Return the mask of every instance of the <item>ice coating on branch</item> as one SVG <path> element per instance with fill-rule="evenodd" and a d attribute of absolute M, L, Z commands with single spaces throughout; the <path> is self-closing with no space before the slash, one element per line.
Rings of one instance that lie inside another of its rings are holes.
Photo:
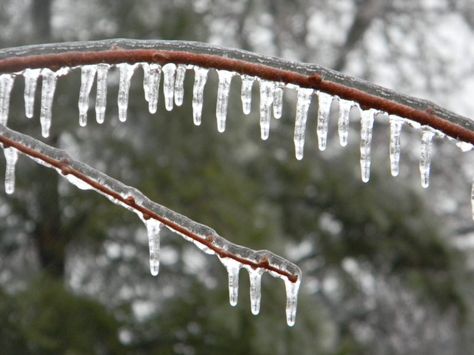
<path fill-rule="evenodd" d="M 349 125 L 350 111 L 355 102 L 346 100 L 339 98 L 339 103 L 338 126 L 338 132 L 340 145 L 344 147 L 347 146 L 348 141 Z"/>
<path fill-rule="evenodd" d="M 251 110 L 252 91 L 252 87 L 255 80 L 255 78 L 247 75 L 242 75 L 241 78 L 242 82 L 241 83 L 241 97 L 243 113 L 246 115 L 250 114 Z"/>
<path fill-rule="evenodd" d="M 81 84 L 80 88 L 78 104 L 79 112 L 79 123 L 81 127 L 86 126 L 87 122 L 87 113 L 89 106 L 89 97 L 90 93 L 94 80 L 97 69 L 97 65 L 85 65 L 81 67 Z"/>
<path fill-rule="evenodd" d="M 143 86 L 144 90 L 145 99 L 148 103 L 148 108 L 150 113 L 152 114 L 156 113 L 157 109 L 159 93 L 159 89 L 161 74 L 161 65 L 154 63 L 142 63 L 142 66 L 144 74 Z"/>
<path fill-rule="evenodd" d="M 294 326 L 296 318 L 297 304 L 297 298 L 300 285 L 300 278 L 297 282 L 292 282 L 287 279 L 284 280 L 286 292 L 286 311 L 287 323 L 290 327 Z"/>
<path fill-rule="evenodd" d="M 127 118 L 127 113 L 129 98 L 129 91 L 132 77 L 136 68 L 136 64 L 121 63 L 117 65 L 119 69 L 120 74 L 118 96 L 117 103 L 118 103 L 119 117 L 119 122 L 125 122 Z"/>
<path fill-rule="evenodd" d="M 217 126 L 217 130 L 221 133 L 225 131 L 227 110 L 229 94 L 230 86 L 232 78 L 234 74 L 233 72 L 224 70 L 217 70 L 219 80 L 218 87 L 217 95 L 216 112 Z"/>
<path fill-rule="evenodd" d="M 426 189 L 429 185 L 430 168 L 432 157 L 432 139 L 434 135 L 433 131 L 426 127 L 424 127 L 422 132 L 420 152 L 420 157 L 419 168 L 420 170 L 421 186 Z"/>
<path fill-rule="evenodd" d="M 176 69 L 175 83 L 174 94 L 174 98 L 176 106 L 181 106 L 183 102 L 184 94 L 184 82 L 186 70 L 186 65 L 184 64 L 179 64 Z"/>
<path fill-rule="evenodd" d="M 41 70 L 42 82 L 41 103 L 40 118 L 40 122 L 42 130 L 42 136 L 46 138 L 47 136 L 48 138 L 51 125 L 52 115 L 52 108 L 54 96 L 57 80 L 57 74 L 49 69 L 46 68 Z"/>
<path fill-rule="evenodd" d="M 260 92 L 260 120 L 261 140 L 267 140 L 269 136 L 270 128 L 270 123 L 272 111 L 273 95 L 274 93 L 275 83 L 271 81 L 261 80 L 259 84 Z"/>
<path fill-rule="evenodd" d="M 96 99 L 95 109 L 96 113 L 96 120 L 98 124 L 103 124 L 105 117 L 106 104 L 107 98 L 107 80 L 108 72 L 110 68 L 109 64 L 102 63 L 97 65 L 97 76 Z"/>
<path fill-rule="evenodd" d="M 7 124 L 10 102 L 11 91 L 13 86 L 14 80 L 14 76 L 11 74 L 1 74 L 0 77 L 0 124 L 5 125 Z"/>
<path fill-rule="evenodd" d="M 157 276 L 159 272 L 160 254 L 160 237 L 161 223 L 155 219 L 149 218 L 151 219 L 145 220 L 149 245 L 149 255 L 150 271 L 153 276 Z"/>
<path fill-rule="evenodd" d="M 263 272 L 260 268 L 254 269 L 250 267 L 247 268 L 249 273 L 250 287 L 250 295 L 251 311 L 253 315 L 257 315 L 260 311 L 261 295 L 261 279 Z"/>
<path fill-rule="evenodd" d="M 374 117 L 377 112 L 378 111 L 371 109 L 367 110 L 363 110 L 361 113 L 361 129 L 360 152 L 360 157 L 361 177 L 363 182 L 366 183 L 369 181 L 370 177 L 371 154 L 371 150 L 372 130 L 374 121 Z"/>
<path fill-rule="evenodd" d="M 15 189 L 15 169 L 16 163 L 18 159 L 18 152 L 15 148 L 11 147 L 4 148 L 4 153 L 6 161 L 5 182 L 5 192 L 8 194 L 13 194 Z"/>
<path fill-rule="evenodd" d="M 273 115 L 275 119 L 280 119 L 282 115 L 283 95 L 283 88 L 280 84 L 276 84 L 274 89 L 273 98 Z"/>
<path fill-rule="evenodd" d="M 164 83 L 163 84 L 163 90 L 165 102 L 165 107 L 167 111 L 171 111 L 173 109 L 173 105 L 175 86 L 175 79 L 176 65 L 173 63 L 166 63 L 162 68 L 164 78 L 163 79 Z"/>
<path fill-rule="evenodd" d="M 219 258 L 222 264 L 226 267 L 228 275 L 229 300 L 231 306 L 236 306 L 238 301 L 239 276 L 239 272 L 242 265 L 237 261 L 231 258 L 226 257 L 224 258 Z"/>
<path fill-rule="evenodd" d="M 298 88 L 297 91 L 296 116 L 295 120 L 294 137 L 295 153 L 296 159 L 300 160 L 303 158 L 304 146 L 306 124 L 308 111 L 311 102 L 311 98 L 313 91 L 312 89 Z"/>
<path fill-rule="evenodd" d="M 399 176 L 399 167 L 401 147 L 400 141 L 402 125 L 403 125 L 403 119 L 396 116 L 390 115 L 390 160 L 391 172 L 392 176 Z"/>
<path fill-rule="evenodd" d="M 203 103 L 203 99 L 204 87 L 207 81 L 208 71 L 209 69 L 195 66 L 194 69 L 195 77 L 194 75 L 193 98 L 192 102 L 193 112 L 193 121 L 196 126 L 198 126 L 201 124 L 201 120 Z"/>
<path fill-rule="evenodd" d="M 34 106 L 35 95 L 37 84 L 37 80 L 40 74 L 41 69 L 26 69 L 22 74 L 24 78 L 25 87 L 24 92 L 25 114 L 27 118 L 33 118 Z"/>
<path fill-rule="evenodd" d="M 330 111 L 332 100 L 332 96 L 320 91 L 318 94 L 318 111 L 317 130 L 318 142 L 319 150 L 324 151 L 327 145 L 328 123 Z"/>

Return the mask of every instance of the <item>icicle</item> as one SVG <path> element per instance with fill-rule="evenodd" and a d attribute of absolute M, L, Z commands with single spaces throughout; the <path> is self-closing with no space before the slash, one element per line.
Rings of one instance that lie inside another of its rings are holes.
<path fill-rule="evenodd" d="M 0 77 L 0 124 L 6 126 L 8 118 L 10 102 L 11 91 L 13 86 L 14 80 L 14 76 L 11 74 L 1 74 Z"/>
<path fill-rule="evenodd" d="M 41 104 L 40 117 L 40 121 L 42 129 L 42 134 L 44 138 L 48 137 L 51 125 L 52 113 L 52 107 L 54 95 L 56 87 L 57 79 L 57 74 L 51 70 L 46 68 L 41 70 L 42 82 Z"/>
<path fill-rule="evenodd" d="M 86 65 L 81 67 L 81 85 L 80 89 L 78 105 L 79 111 L 79 123 L 82 127 L 86 126 L 87 122 L 87 113 L 89 105 L 89 97 L 90 93 L 97 69 L 97 65 Z"/>
<path fill-rule="evenodd" d="M 421 181 L 421 186 L 426 189 L 429 185 L 430 168 L 432 156 L 432 139 L 435 133 L 426 128 L 422 131 L 421 146 L 420 163 L 419 165 Z"/>
<path fill-rule="evenodd" d="M 339 98 L 339 107 L 338 128 L 338 132 L 340 145 L 344 147 L 347 146 L 348 141 L 349 125 L 350 112 L 352 107 L 354 103 L 350 101 Z"/>
<path fill-rule="evenodd" d="M 241 97 L 243 112 L 247 116 L 251 111 L 252 88 L 255 78 L 247 75 L 246 75 L 242 75 L 241 78 L 242 82 L 241 83 Z"/>
<path fill-rule="evenodd" d="M 193 99 L 192 103 L 193 111 L 193 121 L 196 126 L 198 126 L 201 124 L 201 120 L 203 103 L 203 97 L 204 87 L 206 83 L 208 74 L 208 69 L 195 66 L 194 69 L 195 74 L 193 92 Z"/>
<path fill-rule="evenodd" d="M 373 127 L 374 117 L 377 111 L 372 109 L 361 111 L 361 132 L 360 151 L 361 157 L 360 155 L 361 176 L 364 183 L 368 182 L 370 178 L 371 152 L 372 129 Z"/>
<path fill-rule="evenodd" d="M 251 311 L 253 315 L 258 315 L 260 310 L 261 292 L 261 279 L 263 271 L 261 268 L 254 269 L 250 267 L 248 269 L 250 281 L 250 291 Z"/>
<path fill-rule="evenodd" d="M 171 111 L 173 108 L 173 99 L 175 87 L 175 79 L 176 65 L 173 63 L 167 63 L 162 67 L 164 78 L 164 83 L 163 88 L 165 103 L 165 107 L 167 111 Z"/>
<path fill-rule="evenodd" d="M 157 276 L 159 272 L 159 267 L 160 259 L 159 261 L 160 253 L 160 237 L 161 223 L 158 221 L 151 218 L 145 221 L 147 232 L 149 244 L 149 253 L 150 271 L 153 276 Z"/>
<path fill-rule="evenodd" d="M 297 297 L 300 284 L 300 278 L 297 282 L 292 282 L 286 278 L 284 280 L 287 300 L 286 301 L 286 312 L 287 322 L 288 326 L 294 326 L 296 317 L 297 303 Z"/>
<path fill-rule="evenodd" d="M 319 150 L 324 151 L 327 145 L 328 123 L 330 111 L 332 100 L 332 96 L 323 92 L 318 92 L 318 99 L 319 97 L 318 106 L 318 111 L 317 130 L 318 142 Z"/>
<path fill-rule="evenodd" d="M 136 64 L 121 63 L 117 65 L 119 69 L 120 73 L 119 85 L 118 98 L 119 121 L 125 122 L 127 118 L 127 113 L 129 97 L 129 92 L 131 81 L 135 68 L 136 68 Z"/>
<path fill-rule="evenodd" d="M 174 91 L 174 98 L 176 106 L 181 106 L 183 102 L 184 92 L 184 82 L 186 70 L 186 65 L 182 64 L 179 64 L 176 69 L 176 73 Z"/>
<path fill-rule="evenodd" d="M 474 219 L 474 180 L 473 180 L 471 188 L 471 204 L 472 216 L 473 221 Z"/>
<path fill-rule="evenodd" d="M 37 84 L 37 80 L 40 74 L 41 69 L 27 69 L 22 73 L 25 81 L 24 95 L 25 109 L 25 114 L 27 118 L 33 118 L 34 106 L 35 95 Z"/>
<path fill-rule="evenodd" d="M 228 101 L 230 86 L 232 78 L 234 73 L 229 71 L 223 70 L 217 70 L 219 81 L 218 87 L 216 108 L 217 128 L 220 133 L 225 131 L 226 120 Z"/>
<path fill-rule="evenodd" d="M 311 102 L 312 89 L 298 88 L 297 95 L 296 113 L 294 135 L 295 153 L 296 159 L 301 160 L 303 157 L 304 148 L 305 132 L 307 117 L 308 110 Z"/>
<path fill-rule="evenodd" d="M 273 101 L 273 95 L 275 83 L 270 81 L 261 80 L 259 85 L 260 87 L 260 120 L 261 140 L 267 140 L 269 136 L 271 115 L 271 108 Z"/>
<path fill-rule="evenodd" d="M 148 103 L 148 108 L 150 113 L 152 114 L 156 113 L 157 109 L 159 92 L 159 88 L 161 75 L 161 65 L 154 63 L 142 63 L 142 67 L 144 72 L 144 77 L 143 86 L 144 90 L 145 98 Z"/>
<path fill-rule="evenodd" d="M 95 107 L 96 115 L 96 120 L 98 124 L 103 124 L 105 117 L 106 104 L 107 96 L 107 80 L 108 72 L 111 65 L 103 63 L 97 65 L 97 78 L 96 99 L 96 103 Z"/>
<path fill-rule="evenodd" d="M 282 115 L 283 95 L 283 90 L 282 86 L 278 85 L 276 85 L 274 89 L 273 106 L 273 115 L 275 119 L 280 119 Z"/>
<path fill-rule="evenodd" d="M 236 306 L 238 301 L 239 276 L 239 272 L 241 267 L 241 263 L 231 258 L 224 257 L 226 258 L 219 258 L 222 263 L 226 268 L 228 273 L 229 302 L 231 306 Z"/>
<path fill-rule="evenodd" d="M 401 146 L 400 144 L 401 130 L 403 122 L 401 118 L 394 116 L 390 116 L 390 154 L 391 172 L 392 176 L 399 176 L 399 166 Z"/>
<path fill-rule="evenodd" d="M 9 147 L 4 148 L 4 153 L 6 161 L 5 184 L 5 192 L 8 194 L 13 194 L 15 189 L 15 169 L 16 163 L 18 159 L 18 152 L 15 148 Z"/>

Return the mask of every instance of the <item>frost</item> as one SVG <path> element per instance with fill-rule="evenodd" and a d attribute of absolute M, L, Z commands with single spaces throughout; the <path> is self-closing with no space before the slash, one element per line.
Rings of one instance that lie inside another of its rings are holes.
<path fill-rule="evenodd" d="M 7 123 L 9 111 L 11 91 L 13 86 L 14 80 L 14 76 L 11 74 L 1 74 L 0 77 L 0 125 L 6 125 Z"/>
<path fill-rule="evenodd" d="M 119 121 L 125 122 L 127 118 L 127 113 L 129 98 L 129 91 L 132 77 L 136 68 L 136 64 L 121 63 L 116 66 L 119 68 L 120 73 L 119 86 L 117 104 L 118 102 L 119 117 Z"/>
<path fill-rule="evenodd" d="M 340 145 L 344 147 L 347 146 L 348 141 L 349 125 L 350 112 L 355 102 L 346 100 L 339 98 L 339 104 L 338 127 L 338 132 Z"/>
<path fill-rule="evenodd" d="M 87 122 L 87 113 L 89 106 L 89 97 L 90 93 L 94 80 L 97 69 L 97 65 L 86 65 L 81 67 L 81 84 L 80 88 L 78 104 L 79 112 L 79 123 L 82 127 L 86 126 Z"/>
<path fill-rule="evenodd" d="M 317 130 L 318 142 L 319 150 L 324 151 L 327 145 L 328 123 L 330 111 L 332 100 L 332 96 L 320 91 L 318 94 L 319 103 L 318 104 L 318 111 Z"/>
<path fill-rule="evenodd" d="M 181 106 L 183 102 L 184 94 L 184 82 L 186 70 L 186 65 L 182 64 L 179 64 L 176 69 L 175 83 L 174 90 L 174 99 L 176 106 Z"/>
<path fill-rule="evenodd" d="M 234 73 L 229 71 L 223 70 L 219 70 L 217 71 L 219 79 L 217 96 L 216 111 L 217 126 L 217 130 L 221 133 L 225 131 L 227 110 L 229 94 L 230 86 L 232 78 Z"/>
<path fill-rule="evenodd" d="M 25 110 L 25 114 L 27 118 L 33 118 L 34 106 L 35 94 L 37 85 L 37 81 L 41 71 L 41 69 L 27 69 L 22 73 L 23 75 L 25 84 L 24 93 Z"/>
<path fill-rule="evenodd" d="M 360 155 L 361 177 L 363 182 L 366 183 L 369 181 L 370 177 L 371 153 L 371 149 L 372 131 L 374 121 L 374 117 L 377 111 L 372 109 L 361 111 L 361 132 L 360 151 Z"/>
<path fill-rule="evenodd" d="M 260 87 L 260 120 L 261 140 L 267 140 L 269 136 L 271 116 L 272 105 L 273 101 L 273 94 L 275 86 L 274 82 L 263 80 L 261 80 L 259 85 Z"/>
<path fill-rule="evenodd" d="M 391 172 L 392 176 L 399 176 L 399 167 L 401 147 L 400 141 L 402 125 L 404 120 L 399 117 L 391 115 L 390 118 L 390 147 L 389 151 L 390 155 L 390 162 Z"/>
<path fill-rule="evenodd" d="M 142 63 L 142 66 L 144 74 L 143 88 L 144 88 L 145 99 L 148 103 L 148 108 L 150 113 L 152 114 L 156 113 L 158 104 L 159 90 L 161 75 L 161 65 L 154 63 Z"/>
<path fill-rule="evenodd" d="M 255 78 L 247 75 L 242 75 L 241 78 L 241 97 L 243 113 L 246 115 L 250 114 L 251 110 L 252 91 L 252 87 L 255 80 Z"/>
<path fill-rule="evenodd" d="M 204 87 L 207 81 L 208 69 L 195 66 L 194 68 L 195 78 L 194 76 L 193 97 L 192 105 L 193 109 L 193 121 L 196 126 L 198 126 L 201 124 L 201 120 L 203 103 L 203 99 Z"/>
<path fill-rule="evenodd" d="M 111 65 L 102 63 L 97 65 L 97 78 L 96 99 L 96 103 L 95 107 L 96 115 L 96 120 L 98 124 L 103 124 L 105 117 L 106 104 L 107 98 L 107 82 L 108 72 Z"/>
<path fill-rule="evenodd" d="M 41 70 L 42 82 L 41 103 L 40 118 L 40 122 L 42 130 L 42 137 L 48 137 L 51 125 L 52 115 L 52 107 L 54 95 L 56 87 L 57 79 L 58 74 L 47 68 Z"/>
<path fill-rule="evenodd" d="M 173 63 L 166 63 L 162 68 L 164 78 L 163 89 L 165 103 L 165 107 L 167 111 L 171 111 L 173 108 L 173 100 L 175 88 L 175 79 L 176 65 Z"/>
<path fill-rule="evenodd" d="M 149 255 L 150 271 L 153 276 L 157 276 L 159 272 L 160 256 L 160 236 L 161 224 L 160 222 L 150 218 L 150 219 L 146 220 L 145 223 L 147 229 L 147 233 L 149 245 Z"/>
<path fill-rule="evenodd" d="M 275 119 L 280 119 L 282 115 L 283 97 L 283 88 L 280 84 L 276 84 L 275 88 L 274 88 L 273 109 L 273 115 Z"/>
<path fill-rule="evenodd" d="M 294 133 L 294 137 L 295 153 L 296 159 L 301 160 L 303 157 L 306 125 L 308 110 L 311 102 L 311 98 L 313 91 L 312 89 L 298 88 L 297 95 L 296 112 Z"/>
<path fill-rule="evenodd" d="M 421 186 L 426 189 L 429 185 L 430 166 L 432 158 L 432 140 L 434 136 L 434 132 L 428 127 L 422 127 L 422 132 L 420 152 L 420 159 L 419 168 L 420 170 Z"/>
<path fill-rule="evenodd" d="M 5 192 L 8 194 L 13 194 L 15 189 L 15 169 L 16 163 L 18 159 L 18 151 L 14 148 L 8 147 L 4 149 L 4 153 L 6 161 L 5 182 Z"/>

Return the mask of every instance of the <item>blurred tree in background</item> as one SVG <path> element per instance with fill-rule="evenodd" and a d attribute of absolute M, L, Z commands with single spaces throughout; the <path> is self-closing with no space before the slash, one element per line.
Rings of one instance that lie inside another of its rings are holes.
<path fill-rule="evenodd" d="M 237 354 L 472 354 L 472 279 L 468 250 L 458 248 L 453 237 L 468 238 L 474 230 L 469 216 L 466 177 L 473 173 L 459 151 L 443 143 L 438 146 L 430 192 L 421 191 L 416 180 L 417 138 L 404 132 L 402 174 L 396 181 L 388 176 L 388 128 L 382 124 L 374 129 L 374 157 L 371 183 L 361 184 L 359 176 L 358 125 L 352 124 L 349 148 L 342 150 L 333 138 L 326 152 L 316 152 L 314 121 L 309 121 L 305 160 L 294 160 L 292 142 L 294 103 L 289 95 L 281 121 L 273 122 L 269 141 L 260 142 L 256 110 L 244 120 L 237 94 L 230 98 L 227 133 L 215 133 L 215 74 L 206 88 L 202 126 L 193 126 L 190 97 L 192 74 L 185 79 L 185 104 L 167 113 L 162 106 L 153 118 L 147 111 L 137 70 L 131 89 L 127 124 L 118 123 L 115 99 L 118 75 L 111 72 L 106 122 L 101 128 L 92 121 L 85 129 L 77 126 L 78 71 L 59 81 L 54 105 L 52 134 L 47 143 L 68 150 L 73 156 L 143 191 L 153 200 L 212 227 L 232 241 L 258 249 L 265 248 L 284 254 L 302 267 L 304 275 L 296 326 L 289 329 L 284 320 L 284 289 L 278 280 L 263 278 L 262 312 L 254 319 L 249 310 L 247 277 L 241 277 L 239 306 L 228 306 L 226 273 L 222 266 L 169 233 L 163 236 L 161 273 L 156 279 L 149 275 L 147 233 L 139 220 L 95 194 L 77 190 L 53 172 L 20 158 L 17 176 L 17 190 L 12 197 L 0 195 L 0 316 L 0 345 L 7 354 L 118 354 L 122 353 Z M 466 63 L 474 34 L 474 9 L 468 0 L 411 1 L 407 0 L 281 1 L 224 0 L 174 1 L 136 1 L 4 0 L 0 5 L 1 47 L 25 44 L 120 37 L 194 40 L 221 44 L 302 61 L 316 62 L 413 94 L 424 96 L 461 112 L 474 109 L 467 94 L 474 77 L 473 68 Z M 12 96 L 11 127 L 38 137 L 38 124 L 23 119 L 22 84 L 16 82 Z M 449 27 L 457 28 L 462 38 L 454 42 Z M 239 92 L 240 82 L 233 80 L 231 93 Z"/>

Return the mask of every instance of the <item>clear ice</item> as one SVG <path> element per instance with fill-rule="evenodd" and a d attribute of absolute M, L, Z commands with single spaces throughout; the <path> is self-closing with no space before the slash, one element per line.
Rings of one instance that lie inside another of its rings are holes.
<path fill-rule="evenodd" d="M 233 72 L 224 70 L 217 70 L 219 80 L 218 87 L 217 95 L 216 112 L 217 126 L 217 130 L 221 133 L 225 131 L 227 110 L 229 93 L 231 81 L 234 74 Z"/>
<path fill-rule="evenodd" d="M 87 122 L 87 113 L 89 106 L 89 97 L 90 93 L 94 80 L 97 69 L 97 65 L 85 65 L 81 67 L 81 83 L 78 103 L 79 113 L 79 123 L 82 127 L 86 126 Z"/>
<path fill-rule="evenodd" d="M 153 276 L 157 276 L 159 272 L 160 256 L 160 237 L 161 223 L 158 221 L 151 218 L 145 221 L 147 231 L 149 246 L 149 255 L 150 271 Z"/>
<path fill-rule="evenodd" d="M 162 68 L 164 78 L 163 79 L 164 83 L 163 84 L 163 90 L 165 103 L 165 107 L 167 111 L 171 111 L 173 109 L 173 105 L 175 86 L 175 79 L 176 65 L 173 63 L 166 63 Z"/>
<path fill-rule="evenodd" d="M 241 263 L 231 258 L 226 257 L 222 258 L 219 258 L 223 265 L 226 267 L 228 275 L 229 300 L 231 306 L 236 306 L 238 301 L 239 276 L 239 272 L 241 267 Z"/>
<path fill-rule="evenodd" d="M 390 154 L 390 158 L 391 176 L 399 176 L 399 167 L 401 147 L 400 141 L 402 125 L 403 125 L 403 119 L 399 117 L 391 115 L 390 118 L 390 148 L 389 152 Z"/>
<path fill-rule="evenodd" d="M 183 102 L 184 92 L 184 83 L 185 75 L 187 67 L 185 64 L 178 64 L 177 68 L 176 69 L 175 84 L 174 91 L 174 98 L 176 106 L 181 106 Z"/>
<path fill-rule="evenodd" d="M 203 102 L 204 87 L 207 81 L 208 71 L 209 69 L 195 66 L 194 69 L 195 77 L 194 75 L 193 98 L 192 102 L 193 112 L 193 121 L 196 126 L 200 126 L 201 122 Z"/>
<path fill-rule="evenodd" d="M 273 115 L 275 119 L 280 119 L 282 115 L 283 95 L 283 88 L 281 85 L 277 84 L 274 89 L 273 106 Z"/>
<path fill-rule="evenodd" d="M 328 123 L 331 106 L 332 100 L 332 96 L 323 92 L 319 91 L 318 94 L 318 112 L 317 129 L 317 133 L 319 150 L 324 151 L 327 145 Z"/>
<path fill-rule="evenodd" d="M 46 68 L 41 70 L 42 82 L 41 103 L 40 118 L 40 122 L 42 130 L 42 137 L 48 137 L 51 125 L 52 115 L 52 108 L 54 95 L 56 87 L 57 79 L 57 74 L 53 71 Z"/>
<path fill-rule="evenodd" d="M 420 160 L 419 165 L 421 181 L 421 186 L 426 189 L 429 185 L 430 168 L 432 156 L 432 141 L 434 134 L 429 128 L 423 128 L 422 137 L 421 137 Z"/>
<path fill-rule="evenodd" d="M 14 76 L 11 74 L 1 74 L 0 77 L 0 124 L 6 126 L 8 119 L 11 91 L 13 86 L 14 80 Z"/>
<path fill-rule="evenodd" d="M 350 113 L 351 109 L 355 102 L 346 100 L 339 98 L 339 104 L 338 127 L 338 132 L 340 145 L 344 147 L 348 144 L 349 123 L 350 119 Z"/>
<path fill-rule="evenodd" d="M 284 279 L 285 286 L 286 292 L 286 311 L 287 323 L 290 327 L 294 326 L 296 318 L 297 302 L 297 297 L 299 289 L 300 283 L 300 278 L 296 282 L 292 282 L 288 279 Z"/>
<path fill-rule="evenodd" d="M 97 76 L 96 99 L 95 108 L 96 116 L 96 120 L 98 124 L 103 124 L 105 117 L 106 104 L 107 98 L 107 80 L 108 72 L 110 68 L 109 64 L 102 63 L 97 65 Z"/>
<path fill-rule="evenodd" d="M 143 86 L 144 90 L 145 98 L 148 103 L 148 108 L 150 113 L 152 114 L 156 113 L 157 109 L 159 93 L 159 89 L 161 76 L 161 65 L 154 63 L 142 63 L 143 73 L 144 71 L 144 77 Z"/>
<path fill-rule="evenodd" d="M 374 117 L 377 112 L 378 111 L 371 109 L 367 110 L 363 110 L 361 113 L 361 129 L 360 152 L 360 158 L 361 176 L 364 183 L 368 182 L 370 178 L 371 152 L 372 129 L 374 121 Z"/>
<path fill-rule="evenodd" d="M 270 128 L 271 115 L 275 83 L 271 81 L 261 80 L 259 84 L 260 92 L 260 120 L 261 140 L 267 140 L 269 136 Z"/>
<path fill-rule="evenodd" d="M 255 80 L 255 78 L 247 75 L 242 75 L 241 78 L 241 97 L 243 113 L 246 115 L 250 114 L 251 110 L 252 91 L 252 87 Z"/>
<path fill-rule="evenodd" d="M 261 281 L 263 270 L 259 268 L 255 269 L 251 267 L 248 268 L 250 283 L 250 295 L 251 311 L 253 315 L 258 315 L 260 310 L 261 296 Z"/>
<path fill-rule="evenodd" d="M 6 147 L 8 148 L 4 148 L 4 153 L 6 161 L 5 184 L 5 192 L 8 194 L 13 194 L 15 189 L 15 169 L 16 163 L 18 159 L 18 152 L 15 148 L 11 147 Z"/>
<path fill-rule="evenodd" d="M 129 91 L 132 77 L 136 68 L 136 64 L 121 63 L 116 66 L 119 68 L 120 75 L 119 84 L 118 99 L 117 99 L 119 114 L 119 122 L 125 122 L 127 118 L 127 113 L 129 98 Z"/>
<path fill-rule="evenodd" d="M 27 118 L 33 118 L 34 106 L 35 94 L 37 85 L 37 81 L 41 71 L 41 69 L 27 69 L 21 74 L 23 74 L 25 86 L 24 89 L 25 114 Z"/>
<path fill-rule="evenodd" d="M 302 88 L 298 88 L 297 93 L 296 116 L 295 120 L 294 137 L 295 153 L 296 159 L 300 160 L 303 158 L 304 148 L 305 133 L 308 110 L 310 105 L 313 91 L 312 89 Z"/>

